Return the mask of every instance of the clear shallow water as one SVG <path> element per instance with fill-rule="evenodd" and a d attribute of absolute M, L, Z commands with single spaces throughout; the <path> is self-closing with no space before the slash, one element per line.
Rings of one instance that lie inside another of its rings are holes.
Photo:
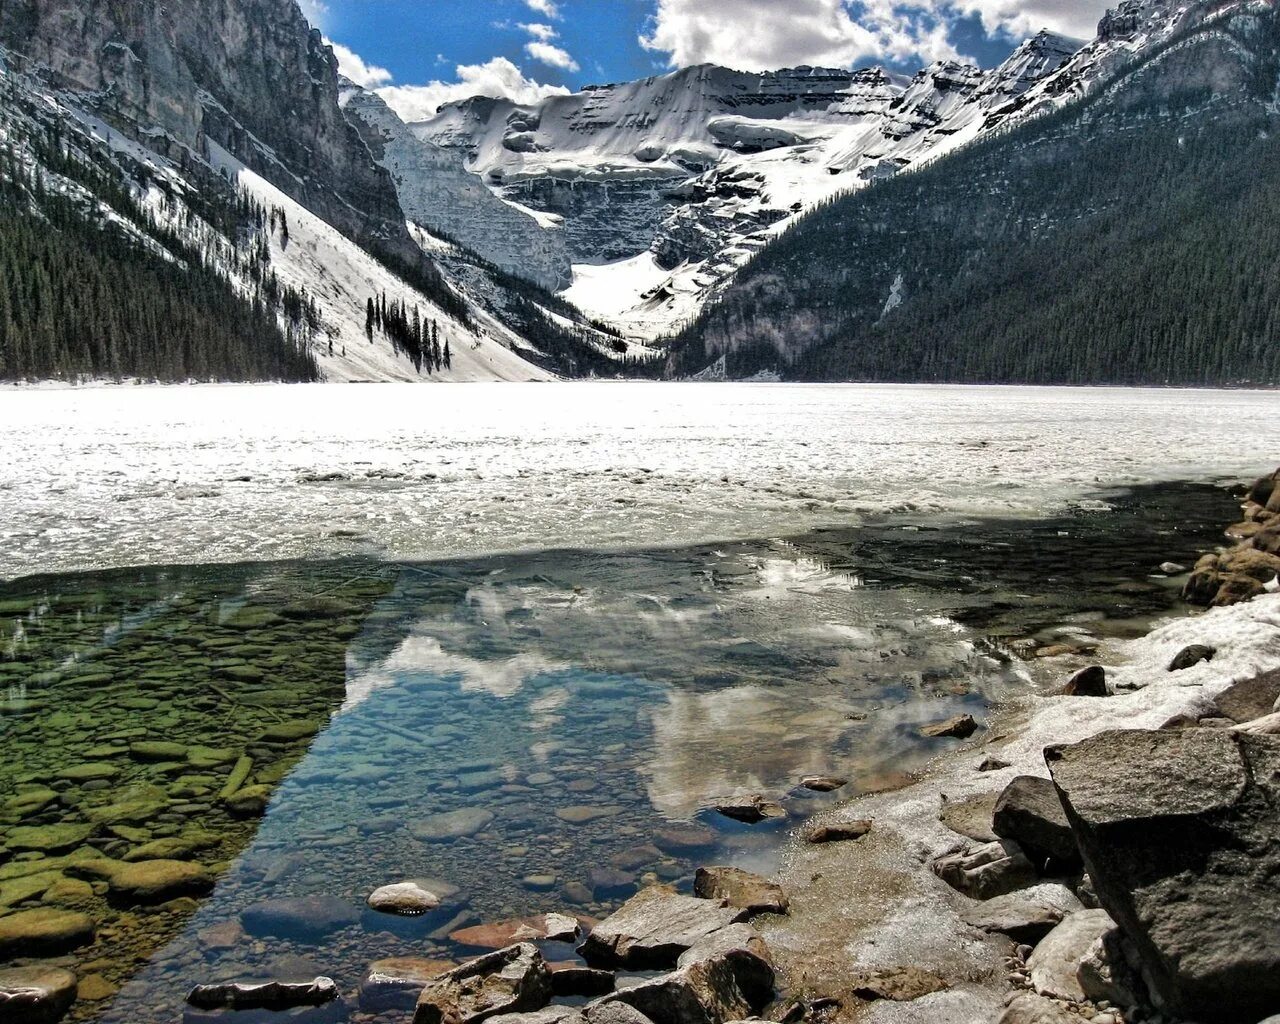
<path fill-rule="evenodd" d="M 607 383 L 567 384 L 142 387 L 59 390 L 0 389 L 4 462 L 0 472 L 0 577 L 123 565 L 365 556 L 416 559 L 564 547 L 633 548 L 791 534 L 885 512 L 1040 515 L 1101 486 L 1162 480 L 1250 478 L 1273 463 L 1280 445 L 1275 392 L 1033 388 Z"/>
<path fill-rule="evenodd" d="M 389 956 L 456 958 L 476 951 L 449 937 L 459 926 L 554 909 L 599 917 L 639 886 L 661 879 L 687 888 L 696 865 L 720 862 L 771 870 L 791 827 L 842 795 L 818 796 L 796 787 L 803 774 L 836 772 L 853 780 L 844 794 L 891 786 L 953 741 L 922 741 L 917 726 L 966 710 L 981 718 L 990 703 L 1061 675 L 1073 662 L 1024 660 L 1036 646 L 1070 643 L 1085 651 L 1171 607 L 1177 583 L 1151 576 L 1160 560 L 1188 558 L 1217 534 L 1233 506 L 1226 493 L 1199 486 L 1105 495 L 1113 512 L 1076 511 L 1045 520 L 974 520 L 939 528 L 927 518 L 898 518 L 781 540 L 608 554 L 562 552 L 421 564 L 356 561 L 147 569 L 35 578 L 0 586 L 5 642 L 0 648 L 0 819 L 6 827 L 79 824 L 89 832 L 42 854 L 9 849 L 0 855 L 0 914 L 66 900 L 88 857 L 127 858 L 157 839 L 177 838 L 218 877 L 210 896 L 149 907 L 81 891 L 78 902 L 99 923 L 98 941 L 68 958 L 85 975 L 101 975 L 116 994 L 76 1006 L 77 1019 L 126 1024 L 177 1021 L 190 985 L 215 979 L 328 974 L 350 995 L 370 961 Z M 347 919 L 318 934 L 243 934 L 241 913 L 269 898 L 329 895 L 347 908 Z M 439 912 L 407 922 L 362 910 L 372 888 L 411 877 L 443 881 L 458 890 Z M 720 797 L 756 792 L 781 800 L 791 818 L 771 826 L 736 825 L 711 809 Z M 241 757 L 253 762 L 246 786 L 263 786 L 271 801 L 263 816 L 236 817 L 218 795 Z M 435 815 L 463 810 L 484 816 L 474 834 L 444 842 L 431 837 Z"/>

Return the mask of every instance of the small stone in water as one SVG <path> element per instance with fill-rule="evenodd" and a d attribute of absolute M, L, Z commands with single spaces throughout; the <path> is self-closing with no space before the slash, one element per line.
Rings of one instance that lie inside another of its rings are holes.
<path fill-rule="evenodd" d="M 549 874 L 537 874 L 525 876 L 521 881 L 524 887 L 534 891 L 546 891 L 555 887 L 557 883 L 557 879 L 555 875 Z"/>
<path fill-rule="evenodd" d="M 375 911 L 406 916 L 417 916 L 438 908 L 442 902 L 438 896 L 415 882 L 410 881 L 383 886 L 371 893 L 367 901 L 369 907 Z"/>
<path fill-rule="evenodd" d="M 833 776 L 810 776 L 802 779 L 800 784 L 803 788 L 818 792 L 831 792 L 842 788 L 849 783 L 847 778 Z"/>
<path fill-rule="evenodd" d="M 964 714 L 921 728 L 919 733 L 927 738 L 953 737 L 963 739 L 972 735 L 977 729 L 977 724 L 971 715 Z"/>

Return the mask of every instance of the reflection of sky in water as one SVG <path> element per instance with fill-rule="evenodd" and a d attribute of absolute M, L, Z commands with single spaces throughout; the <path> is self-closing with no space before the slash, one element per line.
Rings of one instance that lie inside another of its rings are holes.
<path fill-rule="evenodd" d="M 395 955 L 458 956 L 445 933 L 465 924 L 556 908 L 601 915 L 638 886 L 662 880 L 686 885 L 698 864 L 727 862 L 772 871 L 787 827 L 736 825 L 711 810 L 719 798 L 757 792 L 784 801 L 795 823 L 838 798 L 797 789 L 804 775 L 835 773 L 868 780 L 884 767 L 905 767 L 927 755 L 913 727 L 1027 684 L 1025 679 L 981 654 L 939 610 L 942 597 L 911 590 L 867 590 L 851 577 L 780 544 L 648 555 L 529 556 L 449 569 L 406 567 L 368 621 L 393 625 L 401 639 L 389 647 L 356 639 L 349 647 L 346 700 L 277 793 L 256 837 L 180 937 L 125 989 L 100 1020 L 140 1024 L 157 993 L 172 1006 L 189 985 L 212 978 L 280 974 L 294 955 L 352 988 L 373 959 Z M 460 889 L 457 899 L 429 916 L 405 923 L 365 912 L 360 924 L 322 941 L 249 940 L 228 951 L 205 950 L 199 934 L 263 898 L 332 894 L 358 908 L 373 887 L 408 878 L 443 880 Z M 419 827 L 439 813 L 478 808 L 495 815 L 476 835 L 445 843 L 422 840 Z M 713 829 L 702 849 L 657 848 L 655 836 L 672 827 Z M 549 891 L 535 891 L 525 879 L 534 874 L 555 876 Z M 584 807 L 602 816 L 585 824 L 570 820 Z"/>

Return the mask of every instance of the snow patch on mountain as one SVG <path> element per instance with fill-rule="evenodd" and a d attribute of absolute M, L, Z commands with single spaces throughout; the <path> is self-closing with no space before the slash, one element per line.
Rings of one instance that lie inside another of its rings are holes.
<path fill-rule="evenodd" d="M 271 239 L 271 264 L 282 283 L 304 289 L 320 305 L 330 343 L 316 347 L 315 355 L 327 380 L 423 380 L 406 353 L 398 353 L 377 331 L 371 340 L 365 332 L 366 301 L 385 292 L 389 300 L 403 300 L 440 324 L 441 341 L 449 340 L 453 365 L 428 378 L 453 381 L 554 379 L 553 375 L 524 360 L 485 331 L 469 329 L 449 318 L 428 300 L 343 235 L 213 143 L 209 144 L 211 163 L 266 206 L 282 209 L 289 219 L 288 243 L 274 234 Z"/>
<path fill-rule="evenodd" d="M 591 315 L 610 321 L 631 337 L 653 338 L 672 331 L 698 310 L 718 285 L 803 213 L 834 196 L 937 158 L 1005 121 L 1018 110 L 1021 97 L 1072 57 L 1083 44 L 1045 32 L 1024 43 L 1000 67 L 987 71 L 953 61 L 938 61 L 911 78 L 875 68 L 854 71 L 804 67 L 754 75 L 707 64 L 633 82 L 599 86 L 525 106 L 501 99 L 478 98 L 444 106 L 435 117 L 409 126 L 413 135 L 433 146 L 458 152 L 469 169 L 502 197 L 562 219 L 574 278 L 565 295 Z"/>

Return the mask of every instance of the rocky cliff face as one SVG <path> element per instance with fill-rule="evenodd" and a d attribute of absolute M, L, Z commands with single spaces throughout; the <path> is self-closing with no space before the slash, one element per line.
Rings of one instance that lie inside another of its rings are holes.
<path fill-rule="evenodd" d="M 346 82 L 343 86 L 341 101 L 348 120 L 358 128 L 375 160 L 392 174 L 404 214 L 413 222 L 448 237 L 477 252 L 501 269 L 531 280 L 554 292 L 568 286 L 572 275 L 564 230 L 549 218 L 540 220 L 533 212 L 519 208 L 492 192 L 477 176 L 468 172 L 458 152 L 415 137 L 379 96 Z"/>
<path fill-rule="evenodd" d="M 410 126 L 417 138 L 459 153 L 469 168 L 501 196 L 562 218 L 570 257 L 575 264 L 617 264 L 616 276 L 602 288 L 576 288 L 571 298 L 641 337 L 664 333 L 696 309 L 713 288 L 774 237 L 786 223 L 837 193 L 853 190 L 948 151 L 1001 122 L 1029 90 L 1069 59 L 1082 44 L 1043 32 L 1020 47 L 1002 66 L 988 71 L 954 62 L 937 62 L 911 78 L 875 68 L 854 71 L 805 67 L 753 75 L 707 64 L 635 82 L 598 86 L 524 107 L 505 100 L 477 99 L 444 107 L 433 119 Z M 630 304 L 622 310 L 591 307 L 594 295 L 614 297 L 622 294 Z"/>
<path fill-rule="evenodd" d="M 104 119 L 167 156 L 177 158 L 184 147 L 204 156 L 207 141 L 214 141 L 297 200 L 352 237 L 386 246 L 407 255 L 416 252 L 408 235 L 389 173 L 375 164 L 361 138 L 339 110 L 337 61 L 291 0 L 49 0 L 7 0 L 0 8 L 0 42 L 49 69 L 57 82 L 80 93 Z"/>

